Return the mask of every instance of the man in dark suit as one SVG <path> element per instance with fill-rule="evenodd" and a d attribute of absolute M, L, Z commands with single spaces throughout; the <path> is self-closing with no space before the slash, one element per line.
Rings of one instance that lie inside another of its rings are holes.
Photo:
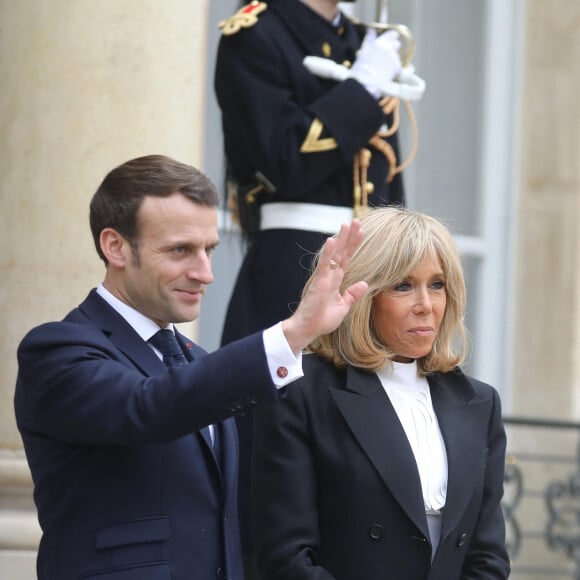
<path fill-rule="evenodd" d="M 16 416 L 34 481 L 34 496 L 43 533 L 36 568 L 39 580 L 176 580 L 243 579 L 237 511 L 237 439 L 232 416 L 259 403 L 275 399 L 277 390 L 301 376 L 300 351 L 317 335 L 335 327 L 367 286 L 362 282 L 339 295 L 343 269 L 362 236 L 358 222 L 344 226 L 338 238 L 328 240 L 317 289 L 304 299 L 294 315 L 273 327 L 209 354 L 175 330 L 173 324 L 197 319 L 206 286 L 212 282 L 211 253 L 218 243 L 217 214 L 218 195 L 212 184 L 196 169 L 164 156 L 154 155 L 130 160 L 109 172 L 91 200 L 90 222 L 96 248 L 107 269 L 103 283 L 61 321 L 40 325 L 25 336 L 18 350 L 19 369 L 15 397 Z"/>

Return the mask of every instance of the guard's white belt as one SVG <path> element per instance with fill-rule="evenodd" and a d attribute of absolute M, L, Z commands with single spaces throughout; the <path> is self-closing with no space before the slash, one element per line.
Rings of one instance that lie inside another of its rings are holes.
<path fill-rule="evenodd" d="M 292 229 L 333 234 L 338 233 L 342 224 L 351 222 L 354 216 L 353 209 L 349 207 L 325 205 L 321 204 L 289 202 L 264 203 L 260 208 L 261 215 L 260 230 L 275 229 Z"/>

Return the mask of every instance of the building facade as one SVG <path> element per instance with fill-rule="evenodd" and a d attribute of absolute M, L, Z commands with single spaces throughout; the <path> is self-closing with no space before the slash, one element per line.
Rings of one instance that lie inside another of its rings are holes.
<path fill-rule="evenodd" d="M 428 84 L 425 98 L 414 107 L 420 132 L 419 153 L 406 174 L 408 205 L 444 218 L 456 232 L 469 274 L 470 307 L 468 322 L 474 342 L 468 371 L 500 389 L 506 414 L 574 421 L 580 419 L 580 235 L 580 4 L 575 0 L 484 0 L 470 4 L 459 0 L 390 0 L 390 20 L 409 24 L 416 40 L 415 67 Z M 103 270 L 95 254 L 88 226 L 88 201 L 106 172 L 118 163 L 145 153 L 164 153 L 202 168 L 221 186 L 223 182 L 219 116 L 213 94 L 212 75 L 219 20 L 235 11 L 237 1 L 175 0 L 24 1 L 0 0 L 0 176 L 1 303 L 5 327 L 0 339 L 0 571 L 0 579 L 32 580 L 39 531 L 31 495 L 32 485 L 14 420 L 12 402 L 16 370 L 16 346 L 28 329 L 44 321 L 59 319 L 102 279 Z M 216 280 L 206 300 L 200 323 L 186 330 L 211 351 L 219 342 L 220 323 L 242 249 L 237 234 L 224 226 L 224 241 L 216 255 Z M 353 8 L 362 20 L 374 20 L 375 0 L 360 0 Z M 556 443 L 533 435 L 523 442 L 536 452 Z M 548 564 L 562 555 L 547 551 L 539 556 Z"/>

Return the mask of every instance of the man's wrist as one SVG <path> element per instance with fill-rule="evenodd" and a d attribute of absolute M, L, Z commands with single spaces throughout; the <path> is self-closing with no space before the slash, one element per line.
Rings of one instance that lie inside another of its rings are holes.
<path fill-rule="evenodd" d="M 293 316 L 281 322 L 282 330 L 291 350 L 296 356 L 304 350 L 315 337 L 313 335 L 312 337 L 301 331 L 298 324 L 297 324 L 294 316 Z"/>

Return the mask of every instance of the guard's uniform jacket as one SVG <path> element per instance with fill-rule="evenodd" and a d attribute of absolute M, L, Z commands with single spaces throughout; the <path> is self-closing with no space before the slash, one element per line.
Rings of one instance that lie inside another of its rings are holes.
<path fill-rule="evenodd" d="M 337 82 L 316 77 L 303 66 L 303 58 L 309 55 L 328 58 L 347 66 L 353 62 L 366 31 L 341 15 L 338 26 L 331 24 L 298 0 L 272 0 L 267 3 L 253 2 L 221 25 L 223 33 L 219 46 L 215 74 L 215 88 L 221 112 L 229 176 L 237 185 L 240 206 L 256 218 L 261 208 L 278 210 L 266 220 L 262 214 L 261 228 L 249 233 L 247 251 L 230 300 L 222 337 L 225 344 L 288 317 L 298 302 L 310 269 L 311 259 L 329 234 L 337 233 L 340 223 L 351 221 L 353 205 L 354 160 L 365 147 L 371 154 L 367 175 L 368 205 L 403 203 L 403 188 L 400 173 L 387 183 L 390 164 L 384 153 L 368 145 L 369 141 L 385 123 L 389 126 L 392 120 L 363 86 L 353 79 Z M 249 416 L 238 420 L 240 440 L 240 503 L 243 546 L 248 550 L 249 526 L 249 473 L 252 425 Z M 387 140 L 400 163 L 396 136 Z M 291 203 L 299 212 L 289 212 L 279 203 Z M 328 210 L 328 205 L 339 209 L 339 214 Z M 320 227 L 312 227 L 312 215 Z M 247 206 L 245 196 L 249 193 L 251 203 Z"/>
<path fill-rule="evenodd" d="M 215 88 L 222 115 L 225 146 L 231 178 L 238 184 L 242 199 L 247 192 L 259 188 L 253 206 L 283 202 L 316 204 L 353 208 L 353 160 L 364 147 L 371 153 L 367 176 L 368 205 L 403 203 L 403 188 L 400 174 L 387 184 L 390 163 L 384 154 L 367 144 L 381 127 L 391 122 L 377 102 L 362 85 L 352 79 L 337 83 L 313 75 L 303 65 L 304 56 L 311 55 L 329 58 L 340 64 L 353 63 L 366 31 L 342 15 L 336 27 L 298 0 L 272 0 L 266 4 L 255 1 L 226 22 L 219 46 L 215 75 Z M 302 219 L 288 218 L 289 224 L 279 214 L 275 217 L 282 226 L 251 233 L 249 247 L 232 296 L 223 335 L 224 343 L 262 328 L 288 316 L 298 301 L 309 272 L 311 258 L 328 234 L 335 234 L 338 228 L 323 219 L 317 232 L 300 230 Z M 396 138 L 388 139 L 400 163 Z M 304 221 L 308 216 L 308 208 L 300 205 Z M 343 214 L 337 223 L 349 221 Z"/>

